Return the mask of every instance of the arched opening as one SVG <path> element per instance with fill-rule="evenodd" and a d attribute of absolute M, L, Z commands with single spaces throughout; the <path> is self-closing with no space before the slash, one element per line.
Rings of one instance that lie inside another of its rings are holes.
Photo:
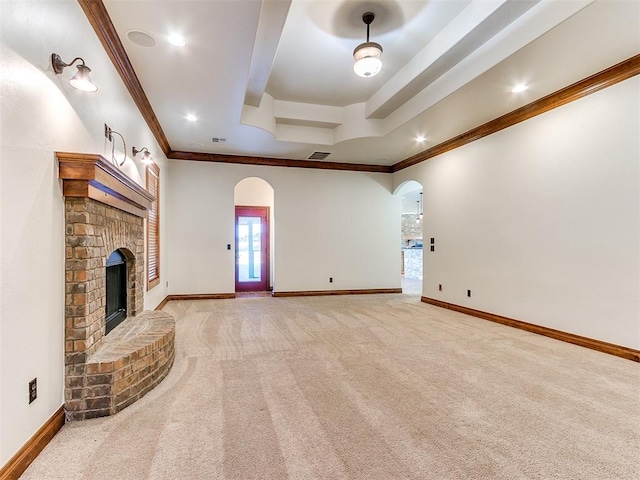
<path fill-rule="evenodd" d="M 400 234 L 401 278 L 403 293 L 417 295 L 422 295 L 424 257 L 423 240 L 424 209 L 423 200 L 423 187 L 418 181 L 407 181 L 398 188 L 395 194 L 401 197 L 401 230 Z"/>
<path fill-rule="evenodd" d="M 275 237 L 274 232 L 274 188 L 262 178 L 250 177 L 242 180 L 234 187 L 235 221 L 235 292 L 245 292 L 268 291 L 272 290 L 274 278 L 273 274 Z"/>
<path fill-rule="evenodd" d="M 124 252 L 118 250 L 114 250 L 107 259 L 106 264 L 105 325 L 105 336 L 127 318 L 127 295 L 128 291 L 127 270 L 127 260 Z"/>

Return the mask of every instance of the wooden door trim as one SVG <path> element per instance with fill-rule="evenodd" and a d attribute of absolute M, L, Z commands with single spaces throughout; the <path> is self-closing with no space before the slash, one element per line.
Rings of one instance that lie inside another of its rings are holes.
<path fill-rule="evenodd" d="M 238 249 L 237 226 L 238 212 L 239 210 L 256 211 L 264 212 L 266 217 L 263 237 L 265 241 L 266 248 L 264 258 L 265 291 L 271 291 L 272 287 L 270 281 L 271 276 L 270 263 L 270 253 L 271 249 L 270 238 L 270 206 L 257 206 L 235 205 L 234 224 L 234 231 L 236 244 L 235 247 L 235 254 L 237 257 Z M 234 268 L 235 292 L 242 291 L 243 290 L 238 290 L 238 263 L 236 258 L 234 262 Z"/>

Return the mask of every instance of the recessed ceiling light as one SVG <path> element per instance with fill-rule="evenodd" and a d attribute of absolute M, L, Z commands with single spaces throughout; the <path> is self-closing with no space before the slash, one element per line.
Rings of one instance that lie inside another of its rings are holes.
<path fill-rule="evenodd" d="M 415 137 L 415 141 L 418 143 L 424 143 L 426 139 L 427 138 L 423 135 L 419 135 Z"/>
<path fill-rule="evenodd" d="M 528 89 L 528 85 L 522 83 L 516 85 L 511 89 L 511 93 L 519 93 L 524 91 Z"/>
<path fill-rule="evenodd" d="M 172 44 L 176 46 L 183 46 L 187 43 L 185 39 L 182 35 L 174 33 L 175 34 L 170 34 L 168 37 L 168 41 Z"/>
<path fill-rule="evenodd" d="M 198 120 L 198 119 L 195 115 L 191 114 L 188 114 L 184 117 L 189 121 L 194 122 Z"/>

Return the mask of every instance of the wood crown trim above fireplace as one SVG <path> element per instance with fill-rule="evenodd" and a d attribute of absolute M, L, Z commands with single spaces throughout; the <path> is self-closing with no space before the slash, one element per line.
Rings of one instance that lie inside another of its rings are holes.
<path fill-rule="evenodd" d="M 95 154 L 56 152 L 55 154 L 59 162 L 59 178 L 63 180 L 63 196 L 68 197 L 77 197 L 90 198 L 140 217 L 147 218 L 147 212 L 156 198 L 132 180 L 102 156 Z"/>

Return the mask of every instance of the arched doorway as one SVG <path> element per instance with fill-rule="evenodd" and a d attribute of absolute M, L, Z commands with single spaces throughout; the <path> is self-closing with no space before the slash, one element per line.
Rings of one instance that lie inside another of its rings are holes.
<path fill-rule="evenodd" d="M 274 230 L 273 226 L 274 210 L 274 190 L 269 183 L 262 179 L 255 177 L 250 177 L 242 180 L 234 187 L 235 221 L 235 292 L 251 292 L 272 290 L 273 282 L 273 274 Z"/>
<path fill-rule="evenodd" d="M 395 194 L 401 197 L 401 230 L 400 234 L 401 278 L 403 294 L 422 295 L 424 257 L 423 252 L 423 225 L 424 221 L 423 188 L 418 181 L 407 181 L 398 188 Z"/>

